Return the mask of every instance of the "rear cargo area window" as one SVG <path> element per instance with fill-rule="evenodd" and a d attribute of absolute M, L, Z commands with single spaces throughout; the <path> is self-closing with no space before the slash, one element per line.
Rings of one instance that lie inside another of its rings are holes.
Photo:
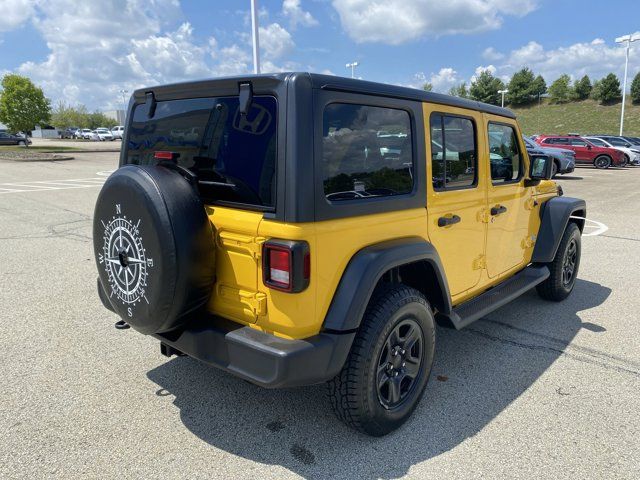
<path fill-rule="evenodd" d="M 126 141 L 126 162 L 130 164 L 145 165 L 157 164 L 156 152 L 171 152 L 179 165 L 187 168 L 198 175 L 200 192 L 205 203 L 231 203 L 261 207 L 269 209 L 275 205 L 275 193 L 277 138 L 277 103 L 275 98 L 270 96 L 254 96 L 249 111 L 245 114 L 240 114 L 238 97 L 180 99 L 157 102 L 155 112 L 150 119 L 147 104 L 136 105 Z"/>
<path fill-rule="evenodd" d="M 325 108 L 323 116 L 322 165 L 324 192 L 327 199 L 331 201 L 362 199 L 411 193 L 413 189 L 413 160 L 411 122 L 408 112 L 403 110 L 362 105 L 333 103 Z"/>

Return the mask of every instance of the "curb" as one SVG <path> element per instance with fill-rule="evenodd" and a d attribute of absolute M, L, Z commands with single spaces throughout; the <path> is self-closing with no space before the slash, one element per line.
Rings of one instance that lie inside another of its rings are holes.
<path fill-rule="evenodd" d="M 61 161 L 72 160 L 76 157 L 70 156 L 60 156 L 53 158 L 49 157 L 41 158 L 33 158 L 35 157 L 27 158 L 14 158 L 4 157 L 0 156 L 0 161 L 26 162 L 48 162 Z"/>

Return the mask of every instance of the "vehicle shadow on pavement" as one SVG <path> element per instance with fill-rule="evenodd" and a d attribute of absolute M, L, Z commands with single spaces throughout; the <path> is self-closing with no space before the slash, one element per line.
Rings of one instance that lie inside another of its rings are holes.
<path fill-rule="evenodd" d="M 185 426 L 199 438 L 218 449 L 260 463 L 281 466 L 304 477 L 319 478 L 351 478 L 362 477 L 395 478 L 406 474 L 412 466 L 455 448 L 467 439 L 477 434 L 536 381 L 564 351 L 583 326 L 579 312 L 596 307 L 604 302 L 611 293 L 610 289 L 596 283 L 578 280 L 573 295 L 562 303 L 544 302 L 533 291 L 461 331 L 439 328 L 437 332 L 436 358 L 430 381 L 424 396 L 413 415 L 401 429 L 383 438 L 371 438 L 350 430 L 334 417 L 326 397 L 324 385 L 286 390 L 266 390 L 186 357 L 175 358 L 148 372 L 148 378 L 161 388 L 155 394 L 175 397 L 174 403 Z M 549 396 L 558 395 L 563 385 L 550 385 Z M 599 330 L 589 323 L 589 335 L 597 335 Z M 572 352 L 570 359 L 580 361 L 580 356 Z"/>

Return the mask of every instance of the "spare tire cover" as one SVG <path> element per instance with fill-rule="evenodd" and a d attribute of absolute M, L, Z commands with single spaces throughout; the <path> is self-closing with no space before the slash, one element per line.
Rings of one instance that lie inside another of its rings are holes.
<path fill-rule="evenodd" d="M 167 332 L 180 326 L 185 320 L 185 315 L 205 305 L 210 297 L 215 277 L 215 239 L 212 225 L 208 218 L 203 204 L 194 186 L 176 171 L 160 166 L 141 166 L 129 165 L 118 169 L 107 179 L 98 197 L 95 209 L 93 227 L 94 249 L 100 282 L 115 312 L 135 329 L 146 334 Z"/>

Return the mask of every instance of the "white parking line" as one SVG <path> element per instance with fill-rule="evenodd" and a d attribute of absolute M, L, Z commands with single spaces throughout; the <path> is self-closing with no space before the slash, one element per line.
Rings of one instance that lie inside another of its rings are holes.
<path fill-rule="evenodd" d="M 582 237 L 589 236 L 596 236 L 600 235 L 604 233 L 608 230 L 608 226 L 600 222 L 582 217 L 574 216 L 569 217 L 575 219 L 580 219 L 585 221 L 584 229 L 595 229 L 597 230 L 587 233 L 582 233 Z"/>
<path fill-rule="evenodd" d="M 86 188 L 99 187 L 104 184 L 105 177 L 88 177 L 88 178 L 32 181 L 22 182 L 10 182 L 0 184 L 0 194 L 35 192 L 55 190 L 60 190 Z"/>

